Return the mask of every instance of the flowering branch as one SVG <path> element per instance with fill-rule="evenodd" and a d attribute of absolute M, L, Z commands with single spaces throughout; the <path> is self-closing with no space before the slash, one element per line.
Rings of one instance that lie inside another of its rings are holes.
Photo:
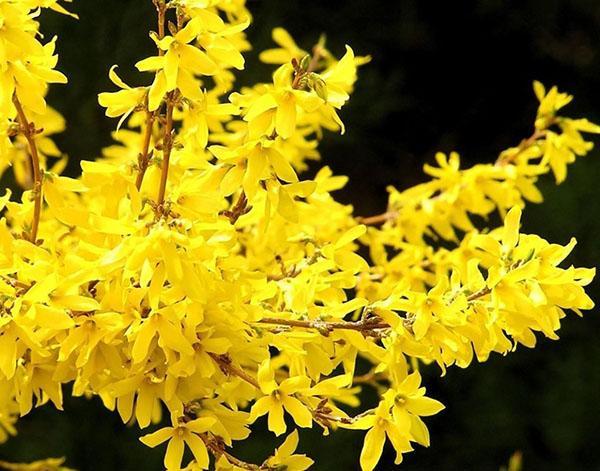
<path fill-rule="evenodd" d="M 512 163 L 528 149 L 537 144 L 538 140 L 546 136 L 548 130 L 544 129 L 536 129 L 531 136 L 522 140 L 517 147 L 501 153 L 495 163 L 494 166 L 504 166 Z M 361 224 L 374 226 L 384 224 L 397 218 L 399 214 L 397 210 L 389 210 L 385 212 L 374 216 L 356 217 L 356 221 Z M 556 119 L 552 119 L 547 125 L 548 127 L 556 123 Z M 441 195 L 437 195 L 430 199 L 432 200 L 439 199 Z"/>
<path fill-rule="evenodd" d="M 267 317 L 257 321 L 258 323 L 310 329 L 316 329 L 323 335 L 327 336 L 335 330 L 355 330 L 366 334 L 377 333 L 374 331 L 392 328 L 389 324 L 376 317 L 372 317 L 356 321 L 348 321 L 328 322 L 320 320 L 301 320 L 270 318 Z M 468 296 L 466 301 L 472 302 L 481 298 L 493 292 L 490 288 L 486 287 Z"/>
<path fill-rule="evenodd" d="M 242 1 L 152 0 L 159 18 L 151 37 L 159 52 L 136 63 L 137 70 L 154 74 L 151 86 L 129 87 L 111 67 L 109 78 L 121 90 L 97 96 L 108 117 L 122 117 L 132 128 L 115 152 L 107 152 L 97 163 L 85 162 L 82 178 L 44 177 L 44 159 L 38 127 L 45 123 L 44 150 L 54 117 L 42 115 L 48 84 L 67 81 L 55 68 L 54 44 L 40 44 L 36 8 L 61 8 L 56 0 L 10 1 L 9 28 L 0 28 L 0 43 L 14 40 L 12 29 L 24 32 L 24 46 L 0 63 L 18 93 L 0 104 L 0 158 L 20 172 L 22 159 L 31 166 L 32 201 L 10 202 L 10 193 L 0 199 L 7 214 L 0 227 L 4 275 L 0 275 L 0 390 L 1 442 L 13 434 L 13 423 L 43 397 L 61 409 L 63 385 L 79 378 L 124 420 L 145 428 L 152 423 L 154 404 L 164 403 L 173 424 L 140 438 L 149 448 L 168 442 L 164 468 L 179 471 L 187 449 L 195 456 L 187 469 L 230 468 L 249 471 L 305 471 L 314 461 L 301 454 L 293 454 L 300 438 L 296 427 L 344 428 L 367 431 L 360 462 L 362 471 L 373 471 L 389 437 L 399 460 L 414 442 L 428 444 L 427 431 L 420 418 L 438 413 L 444 406 L 425 395 L 412 360 L 463 367 L 494 352 L 509 353 L 517 342 L 532 347 L 538 331 L 553 339 L 561 309 L 588 310 L 594 305 L 583 289 L 594 277 L 594 269 L 557 267 L 576 243 L 560 246 L 519 232 L 522 205 L 542 198 L 535 184 L 539 175 L 553 171 L 558 182 L 565 178 L 567 165 L 593 146 L 581 133 L 600 133 L 600 127 L 586 120 L 555 116 L 572 97 L 534 84 L 540 102 L 534 134 L 501 154 L 499 162 L 461 170 L 459 155 L 435 155 L 439 166 L 425 168 L 433 179 L 405 192 L 391 191 L 386 213 L 361 219 L 366 225 L 388 222 L 374 238 L 364 237 L 365 229 L 329 194 L 344 183 L 326 167 L 312 180 L 301 180 L 297 174 L 315 154 L 314 144 L 323 129 L 344 129 L 338 113 L 354 87 L 358 66 L 369 60 L 349 48 L 339 61 L 320 42 L 307 55 L 282 28 L 273 32 L 279 48 L 261 53 L 263 61 L 282 65 L 271 82 L 233 93 L 232 69 L 243 69 L 248 14 Z M 295 424 L 285 441 L 264 463 L 251 464 L 233 456 L 232 441 L 245 439 L 252 431 L 248 427 L 266 414 L 268 429 L 279 436 Z M 149 164 L 162 157 L 161 170 L 149 201 L 122 183 L 132 178 L 141 190 Z M 336 403 L 352 406 L 359 398 L 361 383 L 373 388 L 379 402 L 351 417 Z M 506 214 L 502 230 L 471 225 L 469 214 L 485 216 L 496 210 Z M 436 236 L 458 244 L 440 260 Z M 359 357 L 372 365 L 359 377 L 349 365 Z M 255 205 L 246 231 L 231 228 Z M 372 250 L 371 265 L 358 252 L 356 240 Z M 26 225 L 26 236 L 41 246 L 35 249 L 14 233 Z M 41 210 L 45 210 L 44 238 L 37 241 Z M 88 360 L 100 355 L 108 361 L 90 368 Z M 138 165 L 135 178 L 129 170 L 132 154 Z M 298 348 L 308 353 L 299 362 Z"/>
<path fill-rule="evenodd" d="M 376 385 L 378 380 L 384 380 L 387 378 L 381 373 L 377 373 L 372 370 L 365 374 L 353 377 L 353 384 L 365 384 Z"/>

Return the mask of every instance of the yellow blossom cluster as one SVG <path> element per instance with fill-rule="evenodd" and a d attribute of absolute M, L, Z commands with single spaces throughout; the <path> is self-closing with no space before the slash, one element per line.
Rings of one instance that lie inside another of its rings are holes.
<path fill-rule="evenodd" d="M 359 461 L 363 471 L 373 471 L 388 440 L 396 452 L 396 463 L 417 444 L 429 446 L 429 433 L 422 419 L 443 410 L 442 404 L 426 396 L 418 366 L 435 362 L 442 368 L 486 360 L 491 352 L 508 353 L 519 344 L 535 346 L 537 332 L 554 339 L 567 309 L 580 313 L 594 305 L 582 288 L 593 279 L 594 269 L 558 267 L 576 244 L 554 245 L 537 236 L 520 233 L 521 211 L 526 201 L 541 202 L 536 179 L 552 171 L 559 183 L 566 177 L 566 166 L 593 147 L 581 134 L 600 132 L 600 128 L 584 119 L 568 119 L 557 113 L 572 97 L 534 84 L 540 105 L 533 135 L 500 155 L 498 162 L 461 170 L 457 154 L 437 156 L 438 167 L 424 167 L 433 180 L 404 191 L 390 189 L 389 209 L 382 215 L 360 218 L 331 195 L 347 183 L 325 166 L 311 180 L 298 177 L 318 157 L 317 145 L 325 130 L 345 132 L 340 112 L 353 90 L 359 67 L 370 61 L 347 48 L 339 60 L 321 40 L 307 53 L 281 27 L 272 31 L 277 47 L 259 55 L 263 62 L 277 65 L 271 81 L 235 91 L 234 70 L 244 69 L 243 53 L 250 48 L 244 32 L 252 20 L 243 0 L 153 0 L 158 21 L 150 36 L 157 53 L 136 63 L 143 86 L 127 85 L 112 67 L 108 75 L 118 90 L 101 93 L 98 100 L 109 118 L 119 118 L 113 144 L 97 160 L 81 162 L 80 178 L 60 176 L 64 161 L 49 136 L 64 129 L 64 120 L 44 102 L 48 84 L 67 81 L 56 67 L 55 40 L 39 43 L 37 15 L 42 7 L 68 13 L 56 0 L 0 0 L 0 169 L 12 167 L 25 192 L 18 202 L 8 192 L 0 201 L 0 441 L 15 435 L 17 418 L 48 402 L 61 410 L 64 384 L 72 384 L 73 396 L 98 396 L 109 410 L 142 429 L 153 428 L 140 440 L 149 447 L 166 445 L 164 465 L 167 470 L 306 470 L 314 462 L 296 451 L 300 428 L 321 427 L 325 435 L 338 428 L 367 431 Z M 289 434 L 281 446 L 261 464 L 243 462 L 231 451 L 235 441 L 250 439 L 253 424 L 263 417 L 274 435 Z M 350 410 L 361 406 L 361 387 L 376 390 L 379 399 L 352 416 Z M 504 223 L 482 227 L 481 220 L 493 221 L 497 212 Z M 368 258 L 358 254 L 360 246 L 370 249 Z M 47 157 L 60 158 L 51 168 Z"/>

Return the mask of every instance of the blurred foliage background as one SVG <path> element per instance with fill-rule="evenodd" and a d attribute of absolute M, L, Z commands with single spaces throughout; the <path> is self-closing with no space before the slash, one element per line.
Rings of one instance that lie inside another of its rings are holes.
<path fill-rule="evenodd" d="M 593 0 L 466 0 L 455 2 L 439 0 L 386 0 L 305 1 L 247 0 L 256 19 L 248 34 L 256 49 L 247 56 L 247 71 L 242 74 L 240 85 L 268 79 L 272 69 L 258 63 L 257 52 L 271 46 L 270 33 L 273 26 L 284 25 L 306 49 L 326 31 L 330 48 L 341 57 L 346 42 L 359 54 L 372 54 L 374 62 L 363 68 L 355 95 L 341 114 L 348 127 L 346 136 L 329 135 L 321 147 L 325 162 L 337 173 L 350 176 L 349 186 L 337 196 L 355 206 L 357 215 L 377 214 L 385 209 L 387 184 L 403 188 L 426 179 L 420 168 L 438 151 L 459 151 L 465 165 L 494 160 L 500 151 L 530 135 L 537 104 L 530 85 L 535 78 L 573 93 L 576 99 L 566 112 L 600 122 L 600 2 Z M 429 422 L 433 446 L 404 456 L 403 470 L 497 470 L 515 450 L 522 450 L 525 470 L 569 470 L 600 469 L 600 449 L 596 443 L 600 430 L 600 352 L 598 312 L 591 312 L 582 320 L 573 315 L 565 319 L 559 343 L 542 340 L 534 351 L 523 348 L 505 358 L 496 356 L 486 363 L 465 369 L 451 368 L 443 379 L 435 366 L 424 371 L 430 395 L 446 403 L 447 409 Z M 49 13 L 43 19 L 47 36 L 59 35 L 60 68 L 70 77 L 70 86 L 53 88 L 50 102 L 66 116 L 71 130 L 56 139 L 63 150 L 71 156 L 68 174 L 77 175 L 80 159 L 93 159 L 109 141 L 116 122 L 104 118 L 95 98 L 98 92 L 113 89 L 106 76 L 111 64 L 121 64 L 120 73 L 132 84 L 142 84 L 145 78 L 134 73 L 133 64 L 153 51 L 148 31 L 155 23 L 150 0 L 76 0 L 74 8 L 81 16 L 80 22 Z M 47 407 L 36 410 L 18 423 L 20 435 L 0 448 L 0 459 L 26 460 L 65 455 L 70 466 L 83 470 L 162 470 L 163 449 L 149 450 L 136 440 L 140 434 L 103 409 L 98 400 L 67 399 L 64 414 Z M 600 260 L 600 200 L 598 190 L 600 151 L 596 151 L 570 168 L 568 181 L 557 188 L 549 177 L 542 184 L 546 200 L 543 205 L 528 207 L 524 217 L 525 228 L 555 242 L 566 243 L 573 234 L 580 241 L 570 262 L 584 266 L 596 266 Z M 302 432 L 303 450 L 316 460 L 315 470 L 356 470 L 363 433 L 340 432 L 325 440 L 315 430 Z M 260 462 L 278 441 L 264 432 L 238 447 L 241 456 Z M 379 470 L 393 469 L 393 455 L 388 447 Z M 599 282 L 592 286 L 592 297 L 600 301 Z"/>

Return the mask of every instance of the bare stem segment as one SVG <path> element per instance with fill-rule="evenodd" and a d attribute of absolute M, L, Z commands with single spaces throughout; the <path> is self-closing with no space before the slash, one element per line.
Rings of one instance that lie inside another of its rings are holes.
<path fill-rule="evenodd" d="M 173 120 L 174 104 L 176 92 L 175 91 L 169 93 L 167 97 L 166 122 L 164 131 L 163 144 L 163 155 L 161 177 L 157 202 L 158 207 L 162 207 L 164 203 L 169 169 L 170 158 L 173 146 Z"/>
<path fill-rule="evenodd" d="M 41 213 L 42 199 L 42 176 L 38 151 L 35 141 L 35 135 L 36 133 L 35 124 L 29 121 L 15 92 L 13 96 L 13 102 L 17 111 L 17 115 L 20 131 L 26 139 L 28 144 L 31 161 L 31 166 L 33 174 L 33 183 L 34 213 L 29 236 L 29 240 L 35 244 L 36 243 Z"/>

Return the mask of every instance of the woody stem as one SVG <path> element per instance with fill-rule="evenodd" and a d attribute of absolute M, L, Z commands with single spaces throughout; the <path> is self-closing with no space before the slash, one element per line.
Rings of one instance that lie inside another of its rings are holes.
<path fill-rule="evenodd" d="M 226 373 L 232 375 L 237 376 L 253 386 L 257 389 L 260 389 L 260 385 L 256 379 L 249 375 L 243 370 L 233 365 L 230 359 L 227 355 L 219 355 L 214 353 L 208 352 L 209 356 L 216 362 L 221 370 Z"/>
<path fill-rule="evenodd" d="M 322 54 L 321 45 L 316 45 L 313 49 L 313 54 L 310 62 L 306 71 L 302 72 L 296 70 L 292 84 L 292 89 L 302 89 L 301 82 L 302 78 L 316 70 L 319 64 Z"/>
<path fill-rule="evenodd" d="M 207 433 L 204 433 L 199 436 L 204 442 L 207 448 L 214 456 L 217 461 L 223 455 L 229 463 L 239 468 L 246 470 L 258 471 L 262 468 L 255 464 L 249 463 L 239 459 L 227 452 L 222 444 L 213 438 Z"/>
<path fill-rule="evenodd" d="M 138 158 L 138 174 L 136 180 L 136 187 L 140 191 L 144 177 L 148 167 L 150 154 L 149 151 L 154 123 L 157 115 L 157 111 L 149 111 L 149 98 L 146 97 L 145 107 L 146 113 L 145 129 L 144 138 L 142 146 L 142 150 Z M 158 19 L 157 23 L 158 27 L 158 35 L 159 39 L 163 39 L 165 35 L 166 9 L 167 9 L 164 0 L 153 0 L 157 13 Z M 164 55 L 164 52 L 159 46 L 158 51 L 159 56 Z"/>
<path fill-rule="evenodd" d="M 382 224 L 390 220 L 394 219 L 398 214 L 394 211 L 388 211 L 378 215 L 367 217 L 357 217 L 356 219 L 360 224 L 369 225 L 375 225 Z"/>
<path fill-rule="evenodd" d="M 271 318 L 264 318 L 257 322 L 267 324 L 282 325 L 292 327 L 307 328 L 316 329 L 320 331 L 327 331 L 329 332 L 338 329 L 346 330 L 369 331 L 377 329 L 385 329 L 390 327 L 387 323 L 376 321 L 365 321 L 349 322 L 345 321 L 333 322 L 326 322 L 318 320 L 310 321 L 283 319 Z"/>
<path fill-rule="evenodd" d="M 166 14 L 167 7 L 164 0 L 152 0 L 156 8 L 158 16 L 158 38 L 162 40 L 165 36 L 165 32 Z M 164 52 L 159 46 L 158 50 L 159 56 L 164 55 Z"/>
<path fill-rule="evenodd" d="M 322 47 L 319 43 L 313 47 L 313 54 L 307 70 L 307 74 L 308 73 L 315 71 L 317 68 L 322 55 Z"/>
<path fill-rule="evenodd" d="M 318 320 L 299 320 L 271 318 L 262 318 L 258 323 L 311 329 L 315 329 L 326 335 L 335 330 L 353 330 L 361 332 L 371 332 L 376 330 L 392 328 L 387 322 L 373 318 L 357 321 L 345 321 L 329 322 Z M 489 287 L 484 288 L 467 296 L 467 301 L 472 302 L 489 295 L 492 291 Z"/>
<path fill-rule="evenodd" d="M 513 162 L 526 150 L 532 146 L 537 143 L 538 139 L 542 138 L 547 134 L 547 130 L 540 130 L 536 129 L 530 137 L 523 139 L 517 147 L 517 151 L 512 155 L 508 157 L 504 157 L 504 154 L 501 154 L 496 161 L 495 165 L 505 165 Z M 553 121 L 549 124 L 551 125 L 555 122 Z"/>
<path fill-rule="evenodd" d="M 29 238 L 31 242 L 36 243 L 41 213 L 42 199 L 42 175 L 40 165 L 38 150 L 35 141 L 35 129 L 34 124 L 29 122 L 21 104 L 15 92 L 13 96 L 13 100 L 17 113 L 17 117 L 21 132 L 26 139 L 28 143 L 31 162 L 31 167 L 33 171 L 33 185 L 34 211 Z"/>
<path fill-rule="evenodd" d="M 159 191 L 157 201 L 158 207 L 162 206 L 164 202 L 168 177 L 170 158 L 173 146 L 173 119 L 174 105 L 176 90 L 167 94 L 167 100 L 166 121 L 163 140 L 163 155 L 161 177 Z"/>
<path fill-rule="evenodd" d="M 145 131 L 142 149 L 138 161 L 138 173 L 136 181 L 136 186 L 139 191 L 142 185 L 145 174 L 148 167 L 149 161 L 149 150 L 152 134 L 155 118 L 155 113 L 147 110 L 147 116 L 145 124 Z"/>

